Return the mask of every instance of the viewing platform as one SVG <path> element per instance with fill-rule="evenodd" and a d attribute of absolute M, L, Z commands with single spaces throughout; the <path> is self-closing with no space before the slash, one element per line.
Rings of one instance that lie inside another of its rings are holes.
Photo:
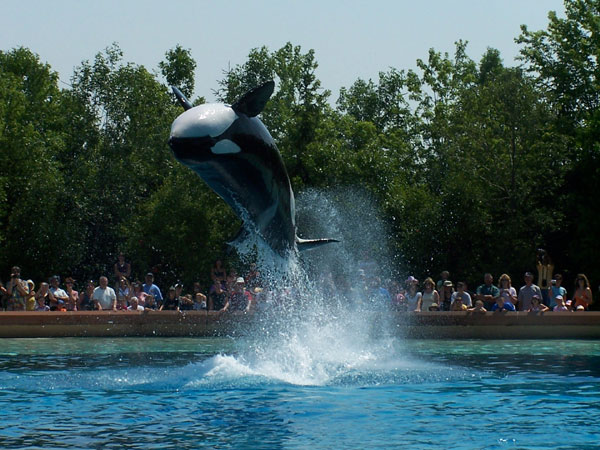
<path fill-rule="evenodd" d="M 177 312 L 173 311 L 83 311 L 79 312 L 0 312 L 0 338 L 74 337 L 130 337 L 137 336 L 180 337 L 239 336 L 247 332 L 255 321 L 260 319 L 257 313 L 223 313 L 200 311 Z M 553 312 L 537 313 L 515 312 L 423 312 L 419 313 L 389 312 L 381 315 L 381 320 L 373 313 L 368 319 L 374 323 L 374 335 L 382 325 L 394 329 L 398 336 L 411 339 L 600 339 L 600 312 Z"/>

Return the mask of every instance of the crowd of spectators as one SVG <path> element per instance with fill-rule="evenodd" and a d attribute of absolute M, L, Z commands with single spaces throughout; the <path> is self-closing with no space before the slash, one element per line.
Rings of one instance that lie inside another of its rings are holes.
<path fill-rule="evenodd" d="M 41 282 L 36 290 L 35 281 L 22 278 L 20 267 L 12 267 L 9 281 L 5 284 L 0 282 L 0 310 L 17 311 L 98 311 L 105 310 L 120 311 L 168 310 L 183 311 L 193 310 L 238 311 L 247 311 L 256 297 L 262 290 L 258 285 L 258 275 L 255 264 L 251 266 L 246 276 L 248 282 L 234 271 L 227 272 L 221 261 L 217 261 L 211 272 L 212 283 L 208 297 L 203 293 L 199 282 L 195 282 L 189 292 L 185 293 L 183 283 L 176 283 L 167 289 L 164 295 L 161 289 L 154 281 L 154 274 L 148 271 L 143 281 L 130 281 L 131 266 L 121 254 L 114 266 L 113 285 L 107 276 L 100 276 L 97 281 L 87 280 L 81 286 L 80 292 L 76 290 L 76 281 L 71 277 L 66 278 L 63 284 L 59 275 L 51 276 L 47 282 Z"/>
<path fill-rule="evenodd" d="M 390 300 L 398 310 L 411 311 L 497 311 L 519 311 L 532 312 L 555 311 L 588 311 L 593 302 L 593 298 L 590 283 L 585 274 L 578 274 L 571 297 L 562 285 L 562 274 L 554 274 L 546 289 L 534 284 L 534 274 L 526 271 L 523 278 L 524 283 L 517 291 L 512 285 L 511 277 L 507 274 L 503 274 L 499 277 L 498 286 L 494 284 L 494 276 L 490 273 L 484 274 L 483 283 L 472 291 L 468 291 L 466 282 L 462 281 L 455 284 L 451 281 L 449 272 L 444 271 L 435 285 L 429 276 L 421 285 L 413 275 L 407 278 L 403 287 L 396 287 L 396 292 L 390 293 Z"/>
<path fill-rule="evenodd" d="M 153 273 L 148 271 L 143 281 L 131 281 L 131 266 L 121 253 L 114 267 L 112 286 L 108 276 L 100 276 L 97 282 L 89 280 L 80 285 L 80 291 L 75 290 L 76 280 L 68 276 L 61 285 L 61 278 L 56 275 L 39 284 L 38 290 L 33 281 L 22 279 L 20 267 L 12 267 L 9 281 L 5 285 L 0 283 L 1 309 L 12 311 L 68 311 L 119 310 L 139 311 L 148 310 L 206 310 L 222 312 L 233 311 L 248 311 L 252 306 L 267 297 L 255 264 L 251 264 L 246 273 L 241 276 L 234 270 L 226 268 L 222 260 L 217 260 L 210 271 L 211 285 L 205 296 L 199 282 L 195 282 L 185 294 L 183 283 L 176 283 L 163 292 L 155 282 Z M 509 275 L 503 273 L 498 280 L 498 285 L 494 284 L 494 277 L 489 273 L 484 274 L 483 283 L 473 290 L 469 290 L 466 281 L 453 282 L 448 271 L 443 271 L 436 283 L 432 277 L 426 277 L 422 283 L 413 276 L 408 276 L 403 284 L 393 281 L 383 282 L 375 273 L 373 265 L 363 264 L 352 281 L 335 281 L 331 273 L 321 276 L 319 289 L 326 296 L 342 298 L 356 307 L 385 308 L 410 312 L 433 311 L 561 311 L 587 311 L 594 300 L 589 281 L 584 274 L 577 275 L 571 296 L 562 285 L 563 280 L 560 274 L 550 275 L 547 270 L 543 275 L 552 278 L 543 281 L 544 288 L 534 284 L 534 275 L 530 271 L 524 274 L 524 283 L 517 292 Z M 538 269 L 539 280 L 543 276 Z"/>

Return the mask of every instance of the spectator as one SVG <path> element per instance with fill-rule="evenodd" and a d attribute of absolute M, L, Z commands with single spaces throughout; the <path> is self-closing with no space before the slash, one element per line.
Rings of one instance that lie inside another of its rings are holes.
<path fill-rule="evenodd" d="M 251 295 L 245 288 L 245 280 L 241 277 L 237 277 L 233 290 L 228 300 L 223 309 L 225 311 L 242 311 L 246 312 L 250 310 L 251 304 Z"/>
<path fill-rule="evenodd" d="M 211 269 L 211 278 L 215 283 L 220 282 L 223 286 L 226 282 L 227 278 L 227 274 L 226 270 L 223 265 L 221 259 L 217 259 L 215 263 Z"/>
<path fill-rule="evenodd" d="M 501 296 L 503 297 L 505 301 L 509 301 L 515 305 L 516 305 L 518 300 L 517 297 L 517 293 L 515 289 L 511 284 L 511 280 L 510 276 L 506 274 L 502 274 L 499 279 L 499 291 Z"/>
<path fill-rule="evenodd" d="M 369 294 L 369 301 L 371 306 L 377 309 L 385 308 L 389 308 L 391 305 L 391 297 L 388 290 L 384 288 L 381 284 L 381 279 L 378 277 L 372 277 L 371 280 Z"/>
<path fill-rule="evenodd" d="M 484 284 L 478 287 L 476 293 L 476 300 L 480 300 L 484 302 L 484 306 L 489 309 L 494 303 L 496 299 L 500 294 L 499 289 L 493 285 L 493 276 L 489 273 L 484 274 Z"/>
<path fill-rule="evenodd" d="M 450 311 L 465 311 L 469 308 L 463 303 L 463 299 L 462 296 L 457 296 L 450 306 Z"/>
<path fill-rule="evenodd" d="M 36 293 L 35 290 L 35 283 L 31 280 L 27 280 L 28 290 L 28 294 L 26 298 L 26 310 L 29 311 L 34 311 L 36 306 L 36 302 L 35 297 Z"/>
<path fill-rule="evenodd" d="M 580 306 L 585 310 L 588 310 L 593 301 L 592 294 L 589 281 L 584 274 L 581 273 L 577 275 L 575 282 L 575 292 L 573 298 L 573 310 L 581 309 Z"/>
<path fill-rule="evenodd" d="M 11 268 L 11 278 L 6 288 L 7 294 L 8 295 L 7 310 L 12 311 L 26 311 L 26 302 L 29 292 L 29 288 L 26 282 L 20 278 L 21 274 L 21 270 L 17 265 Z"/>
<path fill-rule="evenodd" d="M 213 310 L 222 311 L 227 303 L 227 295 L 224 290 L 220 282 L 216 282 L 214 286 L 214 291 L 210 292 L 208 302 L 209 310 Z"/>
<path fill-rule="evenodd" d="M 180 310 L 179 305 L 179 299 L 177 298 L 175 286 L 171 286 L 168 291 L 168 294 L 159 308 L 160 311 L 167 310 L 171 310 L 178 311 Z"/>
<path fill-rule="evenodd" d="M 534 295 L 538 295 L 541 300 L 542 294 L 540 289 L 537 285 L 533 284 L 533 274 L 530 272 L 526 272 L 524 276 L 525 285 L 520 288 L 518 295 L 518 307 L 519 311 L 528 311 L 531 307 L 531 300 Z"/>
<path fill-rule="evenodd" d="M 50 286 L 49 292 L 50 304 L 50 310 L 64 310 L 66 309 L 65 305 L 68 300 L 68 296 L 66 292 L 60 287 L 60 277 L 57 275 L 55 275 L 50 278 L 49 282 Z"/>
<path fill-rule="evenodd" d="M 51 309 L 50 308 L 46 302 L 47 293 L 46 296 L 42 295 L 40 295 L 36 296 L 36 302 L 35 306 L 34 311 L 48 311 Z M 46 283 L 42 283 L 41 288 L 43 284 L 44 285 L 45 285 L 47 290 L 49 285 Z"/>
<path fill-rule="evenodd" d="M 116 311 L 116 295 L 114 289 L 108 286 L 108 278 L 105 276 L 101 276 L 99 280 L 99 286 L 95 288 L 93 294 L 93 298 L 95 309 L 102 310 L 111 310 Z"/>
<path fill-rule="evenodd" d="M 69 277 L 65 280 L 66 292 L 68 297 L 65 303 L 65 307 L 67 311 L 76 311 L 78 310 L 77 306 L 79 297 L 79 293 L 73 289 L 74 284 L 75 280 L 71 277 Z"/>
<path fill-rule="evenodd" d="M 180 310 L 183 311 L 187 311 L 194 310 L 195 304 L 195 303 L 190 294 L 188 294 L 181 297 L 180 298 Z"/>
<path fill-rule="evenodd" d="M 536 262 L 536 266 L 538 273 L 538 286 L 540 287 L 542 294 L 542 298 L 545 304 L 549 302 L 548 289 L 551 285 L 551 277 L 554 269 L 554 265 L 549 255 L 546 250 L 540 248 L 537 251 Z"/>
<path fill-rule="evenodd" d="M 143 291 L 147 294 L 153 295 L 155 300 L 158 304 L 162 304 L 163 300 L 163 297 L 159 287 L 154 284 L 154 278 L 153 274 L 149 272 L 145 277 L 145 283 L 142 287 Z"/>
<path fill-rule="evenodd" d="M 491 309 L 491 311 L 515 311 L 516 309 L 514 305 L 511 301 L 505 301 L 504 297 L 502 296 L 498 296 L 495 298 L 495 302 Z"/>
<path fill-rule="evenodd" d="M 440 280 L 437 281 L 436 287 L 438 292 L 441 292 L 443 288 L 444 284 L 445 281 L 449 280 L 449 277 L 450 275 L 448 271 L 445 270 L 441 272 L 440 277 L 441 277 Z"/>
<path fill-rule="evenodd" d="M 406 281 L 406 290 L 405 296 L 407 304 L 407 310 L 409 311 L 420 312 L 422 305 L 422 293 L 417 291 L 418 281 L 415 277 L 409 276 Z"/>
<path fill-rule="evenodd" d="M 567 298 L 567 290 L 561 286 L 563 279 L 561 274 L 555 274 L 553 279 L 551 280 L 551 284 L 548 288 L 548 305 L 552 310 L 556 304 L 556 297 L 560 294 L 563 298 Z"/>
<path fill-rule="evenodd" d="M 140 305 L 139 305 L 137 296 L 136 298 L 134 295 L 130 300 L 130 306 L 127 307 L 126 310 L 131 311 L 144 311 L 144 307 Z"/>
<path fill-rule="evenodd" d="M 553 309 L 553 311 L 569 311 L 568 307 L 566 306 L 564 298 L 560 295 L 559 295 L 555 297 L 556 305 Z"/>
<path fill-rule="evenodd" d="M 456 299 L 460 297 L 462 300 L 462 304 L 466 305 L 468 308 L 472 308 L 472 299 L 470 295 L 466 290 L 466 283 L 462 282 L 458 282 L 456 288 L 457 286 L 457 290 L 452 295 L 451 299 L 452 305 Z"/>
<path fill-rule="evenodd" d="M 440 293 L 440 307 L 442 311 L 449 311 L 452 300 L 452 296 L 454 292 L 454 287 L 452 281 L 446 280 L 443 284 L 442 290 Z"/>
<path fill-rule="evenodd" d="M 126 311 L 128 308 L 128 300 L 124 297 L 119 298 L 117 295 L 116 306 L 116 310 L 119 311 Z"/>
<path fill-rule="evenodd" d="M 202 290 L 200 282 L 194 282 L 193 285 L 193 293 L 192 295 L 194 299 L 195 297 L 195 295 L 202 292 Z"/>
<path fill-rule="evenodd" d="M 203 294 L 199 292 L 195 294 L 195 300 L 193 304 L 193 310 L 207 310 L 207 297 Z"/>
<path fill-rule="evenodd" d="M 95 283 L 91 280 L 86 282 L 85 292 L 84 290 L 79 296 L 78 309 L 80 311 L 89 311 L 94 310 L 94 305 L 93 296 L 95 288 Z"/>
<path fill-rule="evenodd" d="M 176 296 L 179 302 L 181 303 L 183 288 L 184 287 L 182 283 L 177 283 L 175 286 L 176 292 Z"/>
<path fill-rule="evenodd" d="M 153 295 L 146 295 L 145 298 L 145 304 L 144 306 L 145 310 L 157 310 L 157 307 L 156 300 Z M 138 305 L 139 303 L 139 297 L 138 299 Z"/>
<path fill-rule="evenodd" d="M 140 282 L 134 282 L 132 286 L 133 295 L 137 297 L 138 299 L 138 304 L 142 306 L 146 306 L 146 299 L 149 294 L 148 294 L 143 290 L 142 285 Z"/>
<path fill-rule="evenodd" d="M 438 304 L 436 303 L 434 303 L 428 307 L 428 311 L 432 312 L 439 311 L 440 311 L 440 308 Z"/>
<path fill-rule="evenodd" d="M 36 299 L 36 310 L 40 310 L 38 308 L 40 305 L 40 299 L 44 305 L 48 306 L 48 310 L 50 310 L 50 297 L 49 284 L 45 282 L 40 283 L 40 288 L 35 297 Z"/>
<path fill-rule="evenodd" d="M 118 260 L 114 265 L 114 271 L 115 279 L 118 285 L 120 281 L 123 277 L 127 279 L 131 276 L 131 264 L 125 261 L 125 256 L 121 251 L 118 256 Z"/>
<path fill-rule="evenodd" d="M 357 269 L 357 275 L 356 280 L 349 280 L 350 288 L 350 299 L 353 304 L 355 308 L 363 308 L 369 296 L 369 288 L 367 284 L 367 279 L 365 271 L 362 269 Z"/>
<path fill-rule="evenodd" d="M 481 300 L 476 300 L 475 305 L 473 308 L 470 308 L 467 310 L 471 311 L 484 313 L 488 311 L 486 309 L 484 306 L 484 302 Z"/>
<path fill-rule="evenodd" d="M 132 288 L 128 280 L 125 276 L 121 276 L 118 285 L 116 292 L 118 305 L 124 305 L 125 309 L 126 309 L 129 302 L 131 298 L 133 293 Z M 138 303 L 139 305 L 139 300 Z"/>
<path fill-rule="evenodd" d="M 393 305 L 395 310 L 402 311 L 407 311 L 407 306 L 408 308 L 406 297 L 406 291 L 403 289 L 399 288 L 394 300 Z"/>
<path fill-rule="evenodd" d="M 252 290 L 253 288 L 260 287 L 260 283 L 259 279 L 260 275 L 259 270 L 258 272 L 256 263 L 251 263 L 250 266 L 249 270 L 244 277 L 248 288 Z"/>
<path fill-rule="evenodd" d="M 4 310 L 6 309 L 6 305 L 7 297 L 8 296 L 6 288 L 1 280 L 0 281 L 0 310 Z"/>
<path fill-rule="evenodd" d="M 224 289 L 229 293 L 233 292 L 233 291 L 235 287 L 236 281 L 238 277 L 237 272 L 233 269 L 232 269 L 227 276 L 225 283 L 225 287 Z"/>
<path fill-rule="evenodd" d="M 433 305 L 433 304 L 440 305 L 440 296 L 435 288 L 435 284 L 432 278 L 428 276 L 423 283 L 423 290 L 421 298 L 421 310 L 429 310 L 429 307 Z"/>
<path fill-rule="evenodd" d="M 527 311 L 532 312 L 544 312 L 549 310 L 549 308 L 541 302 L 541 299 L 536 295 L 535 294 L 532 298 L 531 305 L 530 309 Z"/>

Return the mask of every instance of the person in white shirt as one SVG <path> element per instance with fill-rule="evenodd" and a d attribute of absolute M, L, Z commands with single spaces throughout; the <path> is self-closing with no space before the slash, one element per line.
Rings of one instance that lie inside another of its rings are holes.
<path fill-rule="evenodd" d="M 138 300 L 137 297 L 133 296 L 130 300 L 130 306 L 127 307 L 127 310 L 130 311 L 144 311 L 144 307 L 138 304 Z"/>
<path fill-rule="evenodd" d="M 93 298 L 96 309 L 103 310 L 109 310 L 111 309 L 116 311 L 116 295 L 114 289 L 108 286 L 108 281 L 107 277 L 103 276 L 99 280 L 99 286 L 95 288 L 93 294 Z"/>

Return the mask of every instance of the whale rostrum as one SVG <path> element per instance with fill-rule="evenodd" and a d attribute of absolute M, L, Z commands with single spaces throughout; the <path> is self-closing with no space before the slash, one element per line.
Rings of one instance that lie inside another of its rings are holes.
<path fill-rule="evenodd" d="M 274 81 L 269 81 L 246 93 L 230 106 L 222 103 L 203 104 L 194 107 L 178 89 L 173 86 L 173 92 L 185 110 L 172 124 L 169 144 L 177 160 L 194 171 L 227 203 L 242 221 L 242 228 L 233 242 L 238 243 L 246 239 L 249 233 L 255 233 L 276 253 L 284 257 L 298 250 L 303 250 L 338 241 L 334 239 L 299 239 L 296 234 L 294 196 L 288 174 L 274 140 L 262 122 L 256 116 L 262 111 L 274 90 Z"/>

